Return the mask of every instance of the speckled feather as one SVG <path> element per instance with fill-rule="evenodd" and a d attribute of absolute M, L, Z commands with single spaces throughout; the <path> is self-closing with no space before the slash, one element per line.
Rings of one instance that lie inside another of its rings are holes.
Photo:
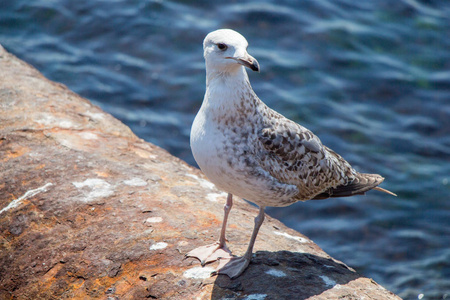
<path fill-rule="evenodd" d="M 341 156 L 322 144 L 319 138 L 306 128 L 288 119 L 266 106 L 255 94 L 250 84 L 244 67 L 238 65 L 235 70 L 232 66 L 219 67 L 210 62 L 212 48 L 218 41 L 213 39 L 210 46 L 205 38 L 205 57 L 207 69 L 207 88 L 202 106 L 194 121 L 191 133 L 191 147 L 195 158 L 201 169 L 213 183 L 229 193 L 237 195 L 261 206 L 286 206 L 298 201 L 362 194 L 380 184 L 385 179 L 379 175 L 358 173 Z M 246 48 L 246 41 L 238 38 L 236 44 Z"/>

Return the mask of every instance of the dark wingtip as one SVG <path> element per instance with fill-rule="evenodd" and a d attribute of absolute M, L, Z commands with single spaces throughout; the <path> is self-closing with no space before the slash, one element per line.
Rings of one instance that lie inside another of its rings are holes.
<path fill-rule="evenodd" d="M 337 197 L 346 197 L 365 194 L 368 191 L 373 189 L 387 193 L 394 196 L 398 196 L 396 194 L 384 189 L 377 186 L 384 181 L 384 178 L 378 174 L 374 174 L 358 173 L 358 177 L 353 181 L 347 185 L 343 185 L 328 189 L 328 190 L 315 196 L 312 200 L 318 200 Z"/>

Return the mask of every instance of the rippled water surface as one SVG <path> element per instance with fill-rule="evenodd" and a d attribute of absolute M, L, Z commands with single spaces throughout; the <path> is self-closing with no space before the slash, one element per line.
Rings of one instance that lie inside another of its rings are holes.
<path fill-rule="evenodd" d="M 387 0 L 367 1 L 340 0 L 278 1 L 244 1 L 221 5 L 211 1 L 137 1 L 3 0 L 0 4 L 0 42 L 6 49 L 35 66 L 49 78 L 63 83 L 123 121 L 139 136 L 166 149 L 195 166 L 189 147 L 190 126 L 203 98 L 205 76 L 201 42 L 207 33 L 218 28 L 232 28 L 242 33 L 249 42 L 249 52 L 260 61 L 261 73 L 250 73 L 250 79 L 257 94 L 271 107 L 314 131 L 324 143 L 342 155 L 360 171 L 380 173 L 387 178 L 383 186 L 397 193 L 397 199 L 375 191 L 359 197 L 301 203 L 280 209 L 268 209 L 268 213 L 310 237 L 327 252 L 406 299 L 450 299 L 450 1 Z"/>

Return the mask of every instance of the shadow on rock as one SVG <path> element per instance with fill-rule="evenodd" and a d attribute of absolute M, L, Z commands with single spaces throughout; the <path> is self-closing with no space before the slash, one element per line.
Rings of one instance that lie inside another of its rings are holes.
<path fill-rule="evenodd" d="M 305 253 L 297 253 L 286 251 L 272 252 L 260 251 L 255 253 L 247 270 L 239 277 L 235 279 L 231 279 L 227 276 L 223 275 L 219 275 L 214 283 L 211 299 L 222 299 L 226 298 L 241 299 L 248 297 L 252 298 L 271 299 L 306 299 L 315 295 L 319 295 L 325 291 L 330 289 L 337 285 L 344 285 L 351 281 L 361 277 L 358 273 L 344 265 L 330 258 L 326 258 Z"/>

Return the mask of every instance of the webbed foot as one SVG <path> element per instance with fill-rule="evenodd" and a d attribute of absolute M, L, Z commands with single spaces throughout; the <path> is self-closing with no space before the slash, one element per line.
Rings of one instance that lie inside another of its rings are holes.
<path fill-rule="evenodd" d="M 216 275 L 221 274 L 226 275 L 233 279 L 241 275 L 247 268 L 249 264 L 251 259 L 246 257 L 247 256 L 244 256 L 240 257 L 220 258 L 220 262 L 217 270 L 212 273 L 212 275 Z"/>
<path fill-rule="evenodd" d="M 216 261 L 220 259 L 227 259 L 232 258 L 231 251 L 227 247 L 225 243 L 222 247 L 219 242 L 217 242 L 209 245 L 202 246 L 192 250 L 186 254 L 186 257 L 192 257 L 196 258 L 200 260 L 202 266 L 208 263 Z"/>

